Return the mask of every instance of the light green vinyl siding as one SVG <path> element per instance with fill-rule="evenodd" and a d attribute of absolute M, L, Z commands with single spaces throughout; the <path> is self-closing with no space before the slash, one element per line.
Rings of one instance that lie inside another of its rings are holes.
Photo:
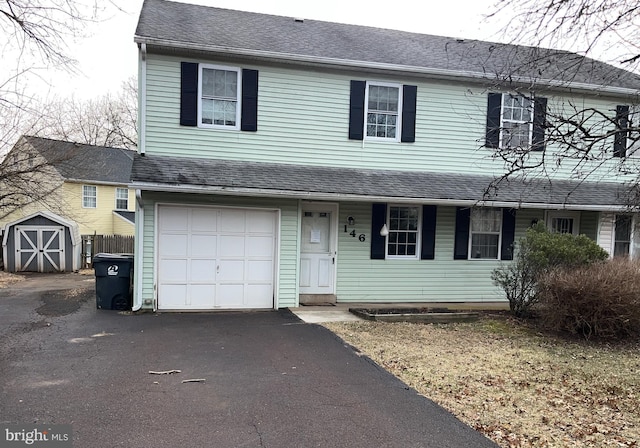
<path fill-rule="evenodd" d="M 420 170 L 439 172 L 502 174 L 505 168 L 500 160 L 491 158 L 491 150 L 483 149 L 486 123 L 487 89 L 472 85 L 455 84 L 423 79 L 419 80 L 358 73 L 343 74 L 329 71 L 306 71 L 275 66 L 241 66 L 259 70 L 258 132 L 247 132 L 179 126 L 180 61 L 215 63 L 220 61 L 201 60 L 149 54 L 147 60 L 147 82 L 146 153 L 153 154 L 349 167 L 377 169 Z M 394 143 L 348 140 L 350 81 L 353 79 L 396 82 L 417 85 L 416 143 Z M 548 99 L 548 111 L 567 109 L 568 101 L 581 107 L 615 111 L 617 101 L 575 96 L 559 98 L 543 93 Z M 561 165 L 559 176 L 568 177 L 574 167 L 570 162 Z M 610 175 L 616 160 L 603 165 L 602 176 Z M 550 160 L 555 160 L 551 146 L 545 154 Z M 595 179 L 600 175 L 596 172 L 590 176 Z"/>
<path fill-rule="evenodd" d="M 155 300 L 154 281 L 154 270 L 156 255 L 154 250 L 155 240 L 155 220 L 156 204 L 203 205 L 218 206 L 270 208 L 280 210 L 280 228 L 278 254 L 277 304 L 278 308 L 297 306 L 298 302 L 297 296 L 298 232 L 298 202 L 293 200 L 258 199 L 203 195 L 171 194 L 167 193 L 143 193 L 144 215 L 144 263 L 142 279 L 142 301 L 148 299 Z M 150 305 L 144 307 L 149 309 Z"/>
<path fill-rule="evenodd" d="M 579 233 L 585 235 L 591 239 L 597 242 L 598 225 L 600 214 L 599 212 L 594 212 L 582 211 L 580 217 L 580 224 Z"/>

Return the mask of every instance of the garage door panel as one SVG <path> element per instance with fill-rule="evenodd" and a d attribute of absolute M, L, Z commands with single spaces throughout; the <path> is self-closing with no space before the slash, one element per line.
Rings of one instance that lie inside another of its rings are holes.
<path fill-rule="evenodd" d="M 246 255 L 249 257 L 260 257 L 271 258 L 273 255 L 273 235 L 263 236 L 248 236 L 246 244 Z"/>
<path fill-rule="evenodd" d="M 165 259 L 160 261 L 159 266 L 159 271 L 158 273 L 163 282 L 170 282 L 186 283 L 188 280 L 188 259 Z"/>
<path fill-rule="evenodd" d="M 217 306 L 224 308 L 245 308 L 244 299 L 245 293 L 243 284 L 219 284 L 218 287 L 216 301 Z"/>
<path fill-rule="evenodd" d="M 220 267 L 217 279 L 220 282 L 244 282 L 244 274 L 245 260 L 220 260 L 219 264 Z"/>
<path fill-rule="evenodd" d="M 185 284 L 180 285 L 166 284 L 161 288 L 158 300 L 164 309 L 184 309 L 187 304 L 187 285 Z"/>
<path fill-rule="evenodd" d="M 221 235 L 219 241 L 219 257 L 244 257 L 245 251 L 245 236 L 239 236 Z"/>
<path fill-rule="evenodd" d="M 270 282 L 273 276 L 273 263 L 269 260 L 249 260 L 247 263 L 247 282 L 251 283 L 256 282 Z"/>
<path fill-rule="evenodd" d="M 172 207 L 170 212 L 160 214 L 159 227 L 161 231 L 176 231 L 187 232 L 189 221 L 189 209 L 180 207 Z"/>
<path fill-rule="evenodd" d="M 188 239 L 187 235 L 183 234 L 171 234 L 170 236 L 165 234 L 166 238 L 164 238 L 160 247 L 159 253 L 161 257 L 186 257 L 188 254 Z"/>
<path fill-rule="evenodd" d="M 191 270 L 189 279 L 191 283 L 200 283 L 204 282 L 209 283 L 215 283 L 216 279 L 216 260 L 195 259 L 191 259 L 190 264 Z"/>
<path fill-rule="evenodd" d="M 247 299 L 245 306 L 248 308 L 269 308 L 273 307 L 273 292 L 271 285 L 266 284 L 262 285 L 258 284 L 259 285 L 247 285 L 245 292 Z"/>
<path fill-rule="evenodd" d="M 192 212 L 192 219 L 191 230 L 195 232 L 217 232 L 217 216 L 218 212 L 216 209 L 202 208 L 194 208 Z"/>
<path fill-rule="evenodd" d="M 196 234 L 191 236 L 191 256 L 196 257 L 203 257 L 205 258 L 215 256 L 217 252 L 217 235 L 206 235 Z"/>
<path fill-rule="evenodd" d="M 246 222 L 246 216 L 247 212 L 244 210 L 222 209 L 220 215 L 219 228 L 220 232 L 243 233 L 247 230 L 245 228 Z"/>
<path fill-rule="evenodd" d="M 189 294 L 190 306 L 194 309 L 212 309 L 214 305 L 215 301 L 215 290 L 216 288 L 214 284 L 209 284 L 197 285 L 194 284 L 190 285 Z"/>
<path fill-rule="evenodd" d="M 246 229 L 248 233 L 267 233 L 271 235 L 275 234 L 275 213 L 268 211 L 250 211 L 250 217 L 247 221 L 247 229 Z"/>

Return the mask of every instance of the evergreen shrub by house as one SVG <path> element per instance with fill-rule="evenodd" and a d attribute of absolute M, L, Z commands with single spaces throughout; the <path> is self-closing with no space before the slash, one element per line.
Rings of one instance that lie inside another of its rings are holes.
<path fill-rule="evenodd" d="M 528 229 L 524 237 L 516 243 L 514 261 L 504 264 L 492 272 L 492 279 L 495 284 L 503 289 L 509 302 L 511 311 L 518 317 L 525 317 L 530 315 L 534 306 L 540 302 L 539 283 L 542 276 L 555 269 L 571 269 L 592 264 L 598 262 L 602 262 L 608 258 L 608 254 L 594 241 L 583 235 L 576 236 L 569 234 L 552 233 L 547 230 L 543 224 L 539 223 Z"/>

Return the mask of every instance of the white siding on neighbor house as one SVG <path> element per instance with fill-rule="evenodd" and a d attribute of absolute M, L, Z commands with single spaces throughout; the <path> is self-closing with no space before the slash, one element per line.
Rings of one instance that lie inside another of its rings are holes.
<path fill-rule="evenodd" d="M 156 244 L 155 227 L 155 220 L 156 204 L 161 203 L 187 205 L 204 205 L 217 206 L 271 208 L 280 210 L 280 228 L 278 253 L 277 292 L 279 308 L 297 306 L 297 290 L 298 216 L 298 202 L 294 200 L 261 199 L 200 195 L 149 193 L 143 193 L 144 215 L 144 265 L 141 278 L 142 284 L 142 296 L 140 302 L 148 299 L 155 300 L 154 280 L 156 255 L 154 248 Z M 147 309 L 152 305 L 142 305 Z"/>
<path fill-rule="evenodd" d="M 371 203 L 340 203 L 340 218 L 337 279 L 337 302 L 457 302 L 462 301 L 475 302 L 504 300 L 504 296 L 499 288 L 493 285 L 490 273 L 503 262 L 495 260 L 453 260 L 456 207 L 439 206 L 437 210 L 435 256 L 434 260 L 370 260 L 371 228 Z M 517 210 L 516 215 L 516 241 L 521 238 L 534 219 L 542 220 L 543 210 Z M 348 216 L 353 216 L 357 225 L 348 228 L 349 232 L 355 228 L 356 238 L 343 231 Z M 361 233 L 365 235 L 365 241 L 361 242 L 358 237 Z"/>
<path fill-rule="evenodd" d="M 218 62 L 151 54 L 147 58 L 147 83 L 146 152 L 150 154 L 198 157 L 380 169 L 417 170 L 493 174 L 502 173 L 504 168 L 500 160 L 491 160 L 491 150 L 480 148 L 484 143 L 486 122 L 487 90 L 477 86 L 391 77 L 358 73 L 343 74 L 327 71 L 309 71 L 271 66 L 241 66 L 259 70 L 258 133 L 179 126 L 180 61 L 222 63 Z M 351 79 L 389 81 L 417 85 L 416 143 L 392 143 L 348 140 L 350 83 Z M 549 111 L 565 108 L 568 101 L 586 107 L 614 110 L 617 102 L 573 96 L 560 99 L 541 93 L 548 98 Z M 602 176 L 610 175 L 613 162 L 604 164 Z M 573 167 L 566 163 L 561 174 L 568 177 Z M 546 155 L 552 161 L 552 147 Z M 599 179 L 597 173 L 590 178 Z"/>

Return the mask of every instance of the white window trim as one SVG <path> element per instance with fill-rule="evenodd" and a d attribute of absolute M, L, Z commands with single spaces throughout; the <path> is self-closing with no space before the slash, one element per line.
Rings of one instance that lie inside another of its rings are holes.
<path fill-rule="evenodd" d="M 468 246 L 467 251 L 468 257 L 467 259 L 471 261 L 492 261 L 501 260 L 502 237 L 503 223 L 503 216 L 501 208 L 489 207 L 489 208 L 498 212 L 500 217 L 499 232 L 486 232 L 472 231 L 473 208 L 471 212 L 469 219 L 469 229 Z M 472 257 L 472 239 L 474 234 L 498 234 L 497 253 L 497 258 L 478 258 Z"/>
<path fill-rule="evenodd" d="M 403 106 L 402 102 L 403 98 L 403 85 L 398 83 L 383 82 L 375 81 L 366 81 L 365 100 L 365 105 L 363 129 L 363 133 L 364 139 L 368 141 L 391 142 L 400 142 L 402 129 L 402 111 Z M 368 106 L 369 90 L 370 86 L 392 87 L 398 89 L 398 107 L 396 125 L 396 134 L 395 138 L 368 136 L 367 133 L 367 122 L 369 110 Z"/>
<path fill-rule="evenodd" d="M 573 219 L 573 235 L 579 235 L 580 227 L 580 211 L 552 210 L 554 211 L 547 211 L 545 220 L 547 229 L 552 232 L 552 220 L 555 218 L 569 218 Z"/>
<path fill-rule="evenodd" d="M 98 207 L 98 191 L 97 186 L 93 185 L 82 185 L 82 208 L 89 209 L 97 209 Z M 91 207 L 89 206 L 85 206 L 85 197 L 87 198 L 91 197 L 95 197 L 95 206 Z M 86 196 L 85 193 L 85 187 L 89 187 L 93 188 L 95 192 L 95 196 Z"/>
<path fill-rule="evenodd" d="M 626 158 L 629 159 L 640 159 L 640 141 L 636 142 L 632 142 L 632 138 L 637 138 L 640 132 L 631 130 L 633 131 L 629 131 L 629 135 L 627 139 Z M 637 129 L 640 124 L 640 105 L 630 105 L 629 111 L 628 124 L 631 128 L 635 128 Z"/>
<path fill-rule="evenodd" d="M 200 63 L 198 69 L 198 76 L 197 119 L 198 128 L 208 128 L 224 130 L 240 130 L 242 89 L 242 70 L 238 67 L 226 66 Z M 202 90 L 203 70 L 205 69 L 211 69 L 218 70 L 233 71 L 237 73 L 237 86 L 236 109 L 236 125 L 232 126 L 202 123 Z"/>
<path fill-rule="evenodd" d="M 504 117 L 505 98 L 510 97 L 521 97 L 529 99 L 531 102 L 531 106 L 529 124 L 529 130 L 528 147 L 531 148 L 533 143 L 533 128 L 534 114 L 535 100 L 533 95 L 527 96 L 521 94 L 513 93 L 502 93 L 500 111 L 500 119 L 499 142 L 499 148 L 504 149 L 508 149 L 512 147 L 505 146 L 503 139 L 503 131 L 505 122 Z M 520 121 L 514 120 L 506 120 L 507 122 L 514 123 L 528 123 L 524 120 Z"/>
<path fill-rule="evenodd" d="M 115 192 L 115 201 L 114 208 L 115 210 L 124 211 L 128 211 L 129 209 L 129 189 L 127 188 L 120 187 L 116 187 Z M 127 192 L 127 197 L 126 199 L 127 203 L 127 207 L 125 208 L 119 208 L 118 205 L 118 200 L 124 200 L 124 198 L 119 198 L 118 195 L 118 191 L 120 191 L 123 190 Z"/>
<path fill-rule="evenodd" d="M 390 234 L 392 231 L 390 227 L 390 211 L 392 207 L 418 208 L 418 220 L 416 234 L 416 255 L 389 255 L 388 250 L 389 241 L 388 240 L 389 236 L 385 236 L 385 259 L 398 260 L 416 260 L 420 259 L 421 253 L 421 249 L 422 221 L 422 207 L 418 205 L 406 204 L 387 204 L 386 221 L 388 228 Z"/>

